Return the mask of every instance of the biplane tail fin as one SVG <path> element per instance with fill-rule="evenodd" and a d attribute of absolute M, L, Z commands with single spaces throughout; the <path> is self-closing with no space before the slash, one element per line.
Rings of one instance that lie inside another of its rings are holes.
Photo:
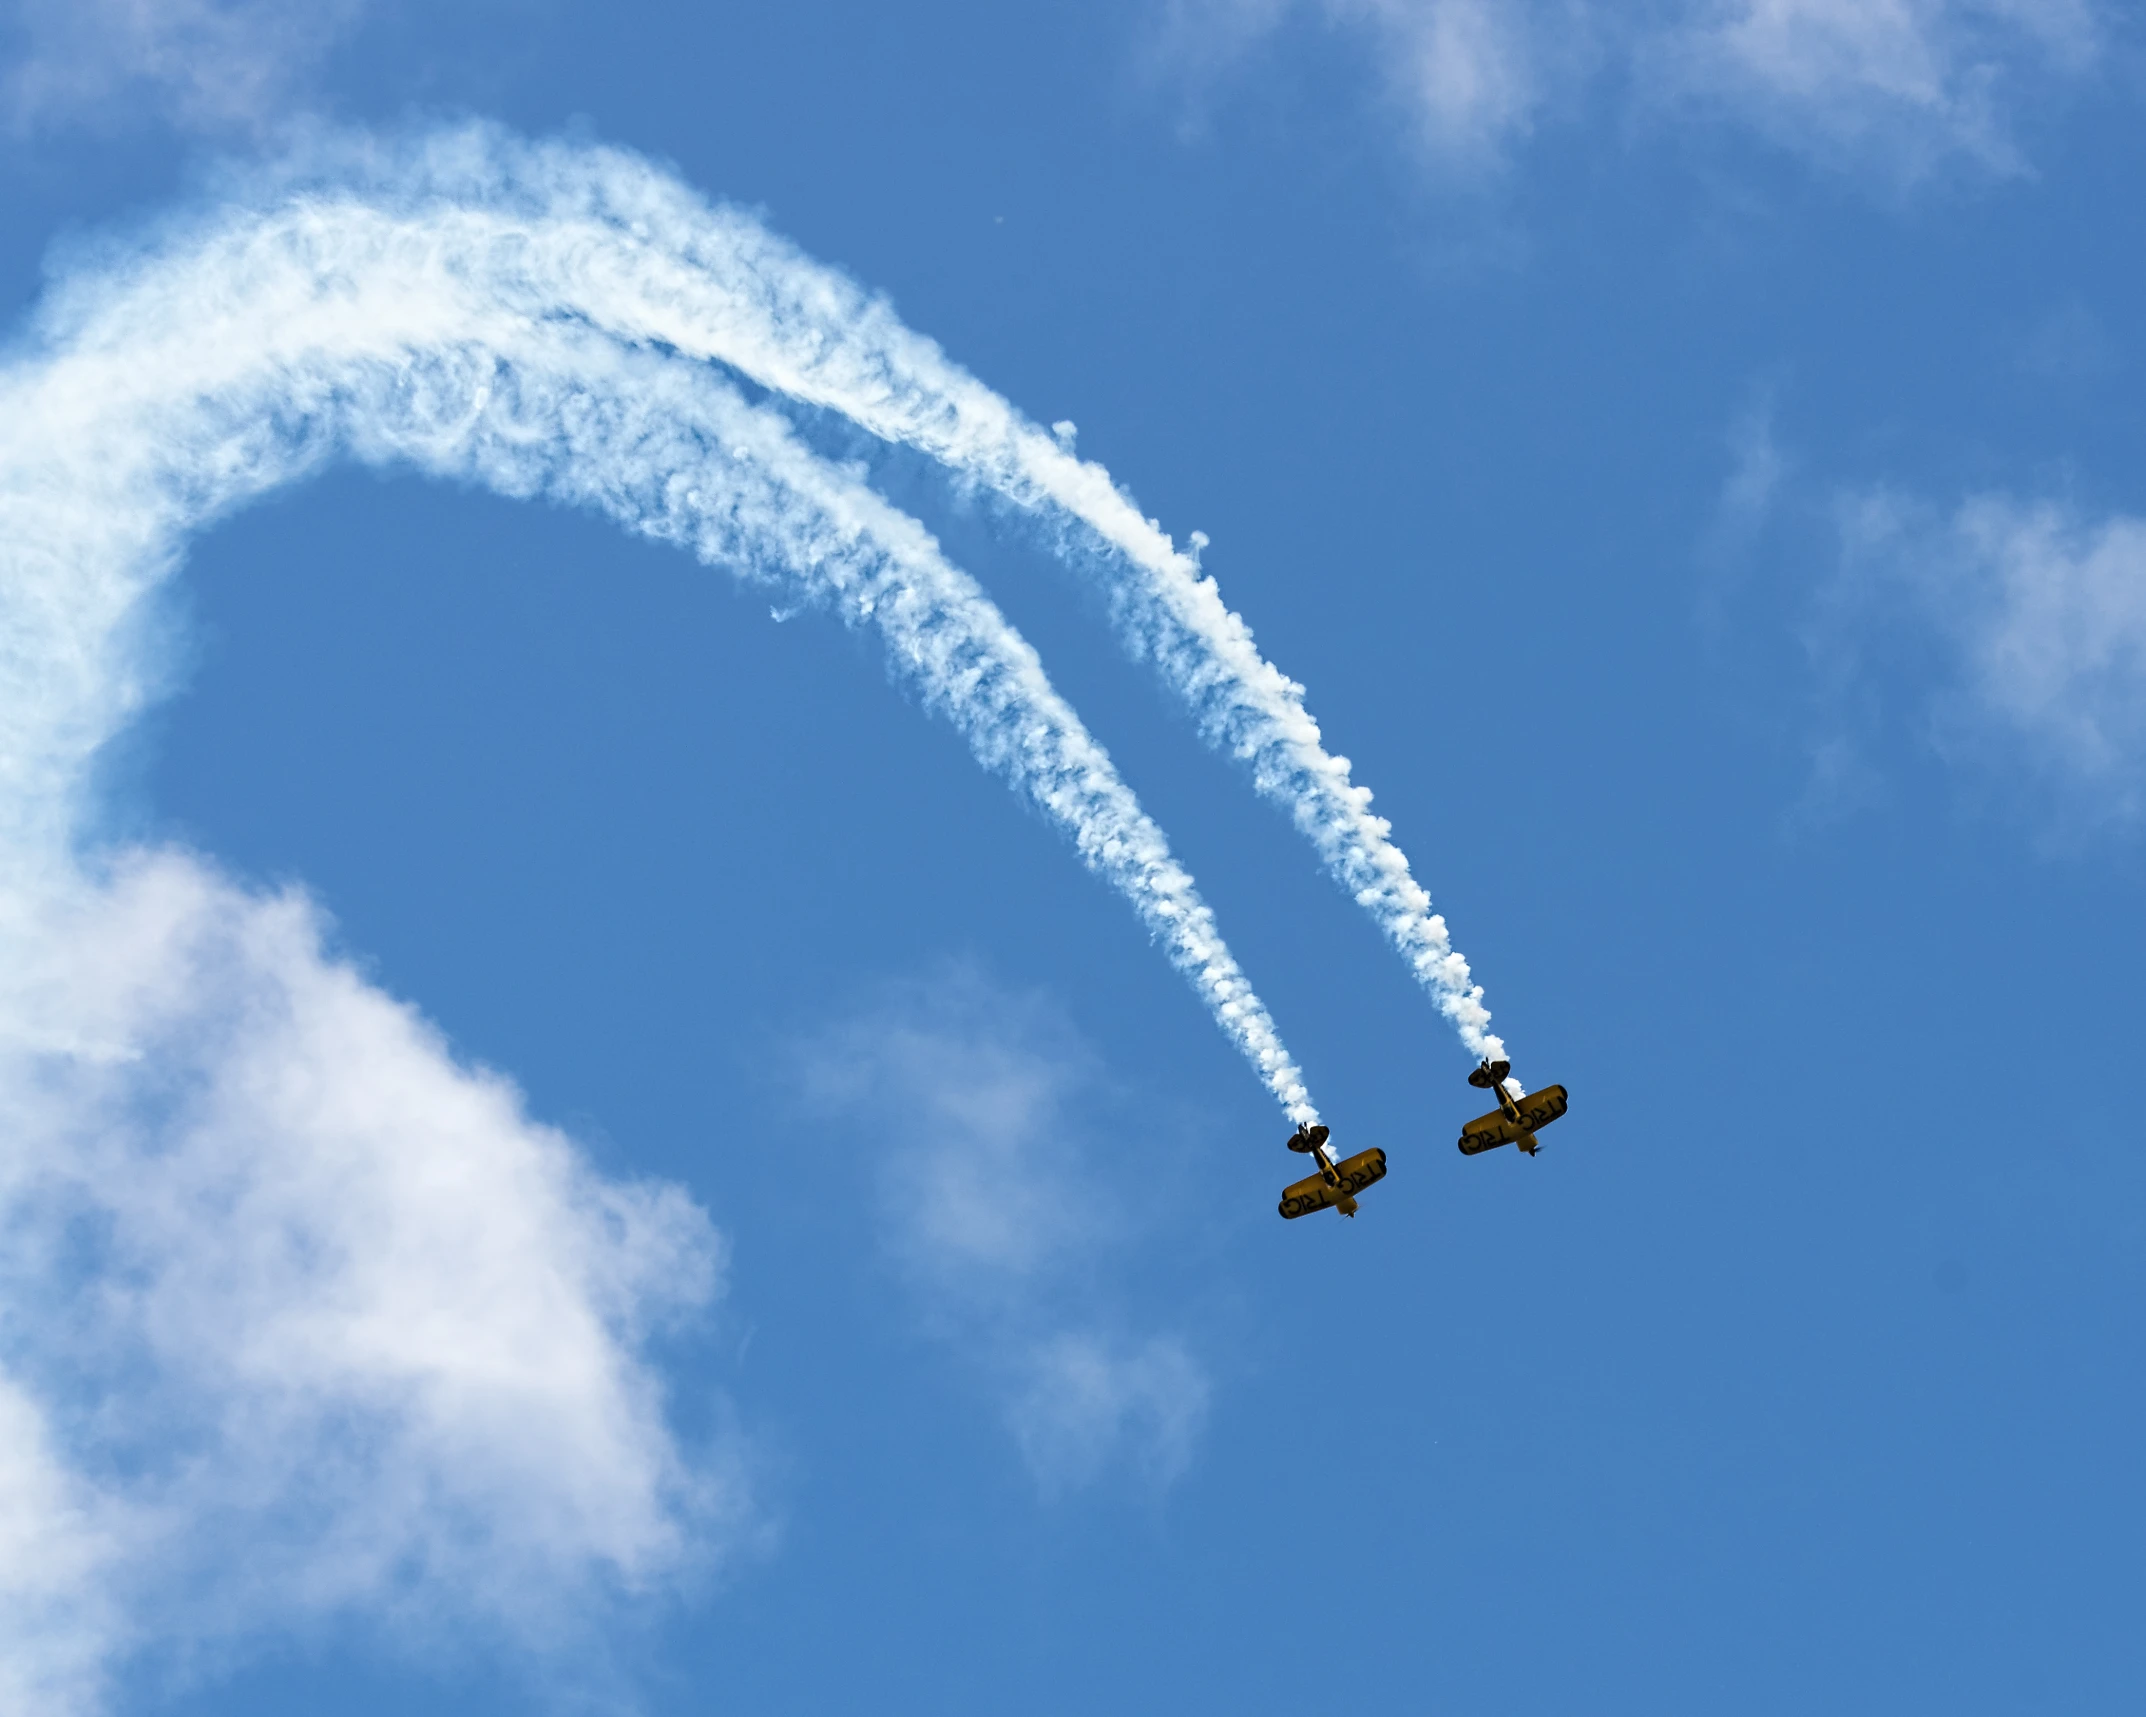
<path fill-rule="evenodd" d="M 1511 1074 L 1511 1063 L 1505 1059 L 1493 1060 L 1486 1058 L 1466 1076 L 1470 1085 L 1480 1089 L 1493 1090 L 1502 1090 L 1504 1082 Z"/>

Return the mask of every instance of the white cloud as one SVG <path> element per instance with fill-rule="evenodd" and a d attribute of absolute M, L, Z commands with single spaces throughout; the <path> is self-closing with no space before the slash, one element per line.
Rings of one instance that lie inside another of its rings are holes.
<path fill-rule="evenodd" d="M 934 1297 L 963 1302 L 999 1296 L 1005 1285 L 1043 1277 L 1097 1241 L 1100 1226 L 1069 1106 L 1075 1088 L 1100 1076 L 1089 1053 L 1050 1009 L 1035 999 L 1006 995 L 973 971 L 955 970 L 931 982 L 897 986 L 881 1003 L 807 1047 L 807 1097 L 821 1112 L 873 1116 L 891 1126 L 894 1148 L 880 1159 L 888 1237 L 905 1272 L 926 1282 Z"/>
<path fill-rule="evenodd" d="M 1834 166 L 1906 182 L 1922 177 L 1952 157 L 2001 173 L 2018 172 L 2026 166 L 2008 122 L 2013 99 L 2040 80 L 2080 77 L 2098 56 L 2098 32 L 2087 0 L 1711 0 L 1643 48 L 1643 85 L 1659 98 L 1694 101 Z"/>
<path fill-rule="evenodd" d="M 1548 43 L 1538 29 L 1536 11 L 1493 0 L 1328 0 L 1329 10 L 1340 18 L 1366 20 L 1386 36 L 1396 53 L 1388 68 L 1397 92 L 1410 103 L 1433 155 L 1466 161 L 1496 158 L 1509 141 L 1526 135 L 1546 95 Z"/>
<path fill-rule="evenodd" d="M 1729 428 L 1730 468 L 1701 551 L 1711 574 L 1701 606 L 1701 623 L 1716 632 L 1728 623 L 1727 600 L 1751 580 L 1757 560 L 1787 558 L 1802 583 L 1810 566 L 1832 561 L 1832 572 L 1807 585 L 1798 632 L 1808 661 L 1815 720 L 1809 739 L 1811 769 L 1798 818 L 1823 820 L 1889 796 L 1873 743 L 1904 716 L 1916 739 L 1950 764 L 1997 782 L 2006 801 L 2030 804 L 2048 828 L 2065 836 L 2095 825 L 2136 824 L 2146 812 L 2146 517 L 2093 513 L 2066 499 L 1982 493 L 1943 507 L 1887 486 L 1820 486 L 1775 435 L 1771 391 L 1762 388 Z"/>
<path fill-rule="evenodd" d="M 1160 59 L 1204 78 L 1228 71 L 1299 12 L 1311 14 L 1329 26 L 1369 36 L 1378 46 L 1381 80 L 1436 164 L 1468 171 L 1496 163 L 1533 128 L 1539 110 L 1574 76 L 1591 33 L 1585 0 L 1283 0 L 1169 0 L 1161 12 Z"/>
<path fill-rule="evenodd" d="M 65 1717 L 96 1709 L 101 1702 L 111 1648 L 124 1631 L 111 1583 L 121 1546 L 96 1496 L 56 1453 L 46 1415 L 36 1400 L 13 1380 L 0 1376 L 0 1710 Z"/>
<path fill-rule="evenodd" d="M 2038 322 L 2022 343 L 2017 356 L 2021 369 L 2044 380 L 2075 383 L 2102 379 L 2123 367 L 2124 353 L 2101 319 L 2077 296 L 2065 298 Z"/>
<path fill-rule="evenodd" d="M 1732 423 L 1727 437 L 1731 466 L 1720 497 L 1719 512 L 1725 527 L 1745 537 L 1763 525 L 1792 469 L 1774 434 L 1774 407 L 1771 388 L 1761 388 Z"/>
<path fill-rule="evenodd" d="M 1168 1483 L 1184 1471 L 1204 1422 L 1211 1390 L 1205 1373 L 1178 1338 L 1161 1335 L 1138 1341 L 1115 1340 L 1095 1332 L 1065 1332 L 1035 1344 L 1024 1357 L 1025 1380 L 1008 1407 L 1008 1419 L 1025 1459 L 1047 1496 L 1093 1482 L 1117 1458 L 1124 1457 L 1150 1483 Z"/>
<path fill-rule="evenodd" d="M 5 110 L 18 131 L 76 124 L 107 124 L 151 108 L 183 125 L 208 130 L 250 129 L 279 117 L 320 60 L 356 24 L 366 0 L 15 0 L 11 9 L 19 50 L 3 81 Z"/>
<path fill-rule="evenodd" d="M 1433 152 L 1450 166 L 1478 169 L 1498 163 L 1546 119 L 1574 114 L 1597 83 L 1609 83 L 1639 113 L 1686 114 L 1750 128 L 1778 145 L 1856 175 L 1909 183 L 1956 159 L 1996 172 L 2020 172 L 2026 163 L 2011 129 L 2015 106 L 2090 73 L 2101 53 L 2097 0 L 1668 0 L 1645 8 L 1576 0 L 1177 0 L 1163 9 L 1165 51 L 1182 63 L 1214 68 L 1241 59 L 1248 47 L 1302 11 L 1370 34 Z"/>
<path fill-rule="evenodd" d="M 132 1649 L 223 1639 L 356 1610 L 430 1632 L 471 1628 L 541 1647 L 607 1595 L 661 1584 L 726 1540 L 741 1494 L 719 1465 L 687 1457 L 669 1429 L 647 1339 L 715 1293 L 721 1249 L 703 1214 L 675 1187 L 603 1179 L 498 1076 L 459 1064 L 427 1024 L 323 951 L 319 919 L 301 896 L 247 894 L 183 854 L 129 855 L 106 880 L 35 896 L 14 880 L 0 901 L 0 1384 L 0 1708 L 61 1716 L 98 1710 L 104 1673 Z"/>
<path fill-rule="evenodd" d="M 1097 1151 L 1108 1144 L 1082 1112 L 1105 1081 L 1093 1055 L 1051 1007 L 1035 998 L 1009 995 L 971 971 L 956 971 L 929 983 L 909 983 L 805 1047 L 801 1067 L 807 1100 L 823 1114 L 866 1126 L 880 1156 L 882 1229 L 894 1266 L 909 1283 L 928 1330 L 983 1364 L 1023 1458 L 1044 1494 L 1061 1495 L 1122 1467 L 1148 1483 L 1167 1484 L 1185 1468 L 1205 1419 L 1210 1391 L 1206 1374 L 1179 1335 L 1132 1333 L 1100 1278 L 1113 1247 L 1134 1223 Z"/>
<path fill-rule="evenodd" d="M 1881 490 L 1846 499 L 1840 511 L 1849 567 L 1868 599 L 1902 598 L 1946 654 L 1950 684 L 1938 707 L 1937 736 L 1950 750 L 1988 752 L 2059 787 L 2094 820 L 2135 821 L 2146 808 L 2146 519 L 2122 515 L 2094 518 L 2065 503 L 1988 495 L 1971 498 L 1946 518 Z"/>
<path fill-rule="evenodd" d="M 1793 463 L 1778 443 L 1774 429 L 1774 385 L 1761 382 L 1729 426 L 1725 445 L 1730 467 L 1718 497 L 1713 518 L 1701 544 L 1700 559 L 1707 576 L 1701 590 L 1698 621 L 1711 640 L 1719 644 L 1731 601 L 1746 581 L 1752 549 L 1765 532 L 1793 475 Z"/>

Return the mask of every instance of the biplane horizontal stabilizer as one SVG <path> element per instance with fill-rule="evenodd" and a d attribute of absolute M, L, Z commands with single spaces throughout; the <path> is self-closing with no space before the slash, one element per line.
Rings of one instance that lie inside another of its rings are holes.
<path fill-rule="evenodd" d="M 1502 1060 L 1492 1061 L 1487 1059 L 1467 1075 L 1468 1084 L 1480 1089 L 1499 1089 L 1510 1074 L 1511 1066 L 1509 1061 Z"/>

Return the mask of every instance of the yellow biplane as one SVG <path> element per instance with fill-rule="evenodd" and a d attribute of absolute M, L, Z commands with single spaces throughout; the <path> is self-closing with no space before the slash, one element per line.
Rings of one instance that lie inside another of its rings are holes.
<path fill-rule="evenodd" d="M 1330 1129 L 1321 1124 L 1299 1129 L 1286 1143 L 1291 1150 L 1314 1157 L 1318 1172 L 1287 1187 L 1277 1208 L 1284 1219 L 1291 1219 L 1331 1206 L 1347 1217 L 1355 1217 L 1358 1207 L 1355 1195 L 1385 1176 L 1387 1170 L 1385 1152 L 1375 1147 L 1337 1163 L 1325 1148 Z"/>
<path fill-rule="evenodd" d="M 1486 1060 L 1467 1077 L 1471 1086 L 1495 1091 L 1500 1108 L 1465 1124 L 1457 1145 L 1462 1154 L 1474 1155 L 1513 1142 L 1530 1157 L 1539 1150 L 1535 1132 L 1567 1113 L 1568 1099 L 1564 1086 L 1554 1084 L 1532 1094 L 1519 1094 L 1510 1088 L 1510 1063 Z"/>

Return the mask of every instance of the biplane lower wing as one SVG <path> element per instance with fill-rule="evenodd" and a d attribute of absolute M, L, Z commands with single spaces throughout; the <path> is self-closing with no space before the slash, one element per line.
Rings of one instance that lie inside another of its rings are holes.
<path fill-rule="evenodd" d="M 1386 1155 L 1381 1148 L 1371 1148 L 1334 1165 L 1337 1185 L 1329 1185 L 1322 1176 L 1314 1175 L 1293 1184 L 1285 1190 L 1278 1208 L 1283 1218 L 1291 1219 L 1331 1206 L 1344 1196 L 1351 1197 L 1384 1177 L 1387 1171 Z"/>
<path fill-rule="evenodd" d="M 1457 1147 L 1464 1154 L 1473 1155 L 1511 1143 L 1546 1126 L 1566 1113 L 1568 1105 L 1567 1091 L 1560 1085 L 1552 1085 L 1515 1101 L 1520 1115 L 1518 1121 L 1508 1118 L 1501 1109 L 1468 1122 L 1464 1127 Z"/>

